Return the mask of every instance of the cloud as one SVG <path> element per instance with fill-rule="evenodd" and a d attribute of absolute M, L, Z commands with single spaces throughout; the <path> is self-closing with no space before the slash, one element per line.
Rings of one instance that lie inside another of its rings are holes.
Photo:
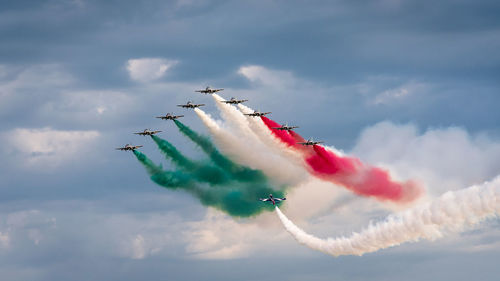
<path fill-rule="evenodd" d="M 143 259 L 146 255 L 145 242 L 144 237 L 140 234 L 138 234 L 132 241 L 132 256 L 130 256 L 134 259 Z"/>
<path fill-rule="evenodd" d="M 34 65 L 27 67 L 23 67 L 7 65 L 0 65 L 0 109 L 8 110 L 15 104 L 26 103 L 26 99 L 39 99 L 39 95 L 44 91 L 50 89 L 52 94 L 60 89 L 69 85 L 75 81 L 73 77 L 69 74 L 58 64 L 44 64 L 40 65 Z"/>
<path fill-rule="evenodd" d="M 88 151 L 88 146 L 92 144 L 101 134 L 96 131 L 80 131 L 76 130 L 72 131 L 55 130 L 47 127 L 36 129 L 19 128 L 3 133 L 1 138 L 5 140 L 4 149 L 10 150 L 10 152 L 22 158 L 27 164 L 46 167 L 52 167 L 57 166 L 70 159 L 81 151 Z"/>
<path fill-rule="evenodd" d="M 499 174 L 500 170 L 500 141 L 483 134 L 470 135 L 465 129 L 457 127 L 439 128 L 430 128 L 421 133 L 415 124 L 407 124 L 401 125 L 386 121 L 370 126 L 363 131 L 351 153 L 370 163 L 387 167 L 399 177 L 420 179 L 426 183 L 432 194 L 437 195 L 448 190 L 454 190 L 485 181 Z"/>
<path fill-rule="evenodd" d="M 256 65 L 250 65 L 246 66 L 242 66 L 238 69 L 237 73 L 241 75 L 250 81 L 259 85 L 262 86 L 281 88 L 288 86 L 292 86 L 297 80 L 292 73 L 287 71 L 273 70 L 267 68 L 262 66 Z"/>
<path fill-rule="evenodd" d="M 410 82 L 395 88 L 385 90 L 376 96 L 373 101 L 373 104 L 377 105 L 382 104 L 388 104 L 394 102 L 401 101 L 411 95 L 418 94 L 418 92 L 424 90 L 425 86 L 423 83 Z"/>
<path fill-rule="evenodd" d="M 0 248 L 8 248 L 10 245 L 10 237 L 8 233 L 4 233 L 0 232 Z"/>
<path fill-rule="evenodd" d="M 165 75 L 166 71 L 178 63 L 178 61 L 159 58 L 142 58 L 138 59 L 129 59 L 126 67 L 129 73 L 130 78 L 133 80 L 144 83 L 155 80 L 159 79 Z"/>

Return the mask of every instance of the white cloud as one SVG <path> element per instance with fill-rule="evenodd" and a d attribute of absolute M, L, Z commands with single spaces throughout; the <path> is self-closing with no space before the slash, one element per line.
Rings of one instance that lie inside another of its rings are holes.
<path fill-rule="evenodd" d="M 392 102 L 400 101 L 406 98 L 411 95 L 417 94 L 419 91 L 423 91 L 426 87 L 423 83 L 410 82 L 401 86 L 383 91 L 376 96 L 373 101 L 373 104 L 377 105 L 382 104 L 388 104 Z"/>
<path fill-rule="evenodd" d="M 416 126 L 411 124 L 399 125 L 389 122 L 381 122 L 364 130 L 351 153 L 370 163 L 387 167 L 399 177 L 408 178 L 416 178 L 425 182 L 432 194 L 438 195 L 445 191 L 464 188 L 472 184 L 481 183 L 499 174 L 500 168 L 500 142 L 483 135 L 471 135 L 462 128 L 453 127 L 440 129 L 430 129 L 420 133 Z"/>
<path fill-rule="evenodd" d="M 52 217 L 48 217 L 38 210 L 24 210 L 5 214 L 2 214 L 3 219 L 0 220 L 0 244 L 0 248 L 11 248 L 16 242 L 18 246 L 26 242 L 33 245 L 39 245 L 47 235 L 47 233 L 50 229 L 54 229 L 56 225 L 56 219 Z"/>
<path fill-rule="evenodd" d="M 178 63 L 178 61 L 159 58 L 142 58 L 138 59 L 129 59 L 126 67 L 129 73 L 130 79 L 141 82 L 147 82 L 155 80 L 160 78 L 165 75 L 166 71 Z"/>
<path fill-rule="evenodd" d="M 82 151 L 87 151 L 89 146 L 100 136 L 99 132 L 95 131 L 70 131 L 56 130 L 48 128 L 33 129 L 19 128 L 4 133 L 2 138 L 5 140 L 6 148 L 23 157 L 27 164 L 48 167 L 56 166 Z"/>
<path fill-rule="evenodd" d="M 293 75 L 292 73 L 287 71 L 271 70 L 262 66 L 256 65 L 250 65 L 246 66 L 243 66 L 238 69 L 238 73 L 250 81 L 259 85 L 271 87 L 280 88 L 293 85 L 297 79 Z"/>
<path fill-rule="evenodd" d="M 143 236 L 140 234 L 139 234 L 134 237 L 131 244 L 132 248 L 132 256 L 130 256 L 134 259 L 143 259 L 146 255 L 145 241 Z"/>

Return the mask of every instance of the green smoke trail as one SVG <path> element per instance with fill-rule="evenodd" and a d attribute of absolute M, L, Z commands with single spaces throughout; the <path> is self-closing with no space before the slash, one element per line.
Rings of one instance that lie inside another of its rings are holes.
<path fill-rule="evenodd" d="M 223 169 L 233 176 L 236 179 L 240 181 L 255 182 L 266 182 L 266 177 L 262 172 L 245 167 L 235 163 L 220 153 L 218 150 L 208 138 L 199 134 L 192 130 L 187 126 L 175 119 L 174 122 L 182 133 L 202 148 L 202 149 L 216 165 Z"/>
<path fill-rule="evenodd" d="M 169 142 L 154 135 L 151 135 L 152 138 L 158 146 L 161 151 L 175 164 L 181 168 L 189 172 L 198 180 L 212 184 L 219 184 L 226 183 L 230 180 L 227 174 L 222 170 L 209 164 L 199 162 L 195 162 L 191 160 L 186 157 L 180 152 Z"/>
<path fill-rule="evenodd" d="M 169 188 L 173 189 L 182 188 L 188 188 L 193 187 L 194 183 L 190 176 L 178 171 L 174 172 L 168 171 L 163 171 L 162 167 L 155 164 L 144 154 L 134 149 L 133 153 L 146 169 L 152 180 L 159 185 Z"/>
<path fill-rule="evenodd" d="M 165 140 L 160 138 L 160 137 L 153 135 L 152 134 L 152 138 L 158 146 L 158 147 L 166 156 L 170 157 L 173 162 L 180 167 L 184 168 L 188 170 L 193 170 L 197 168 L 197 164 L 187 158 L 178 151 L 172 144 Z"/>
<path fill-rule="evenodd" d="M 273 211 L 272 205 L 259 202 L 257 198 L 262 198 L 268 196 L 271 192 L 280 197 L 285 194 L 281 191 L 277 191 L 273 189 L 265 183 L 258 183 L 240 182 L 232 181 L 226 184 L 214 187 L 203 185 L 194 181 L 191 175 L 178 171 L 163 171 L 161 167 L 155 164 L 144 154 L 138 151 L 134 151 L 135 156 L 143 165 L 153 181 L 159 185 L 171 189 L 180 189 L 188 192 L 200 200 L 203 205 L 213 207 L 225 212 L 231 216 L 240 217 L 249 217 L 254 216 L 266 210 Z"/>

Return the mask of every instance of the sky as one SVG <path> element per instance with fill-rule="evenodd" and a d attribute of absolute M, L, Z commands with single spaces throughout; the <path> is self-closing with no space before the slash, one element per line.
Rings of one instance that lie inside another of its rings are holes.
<path fill-rule="evenodd" d="M 0 170 L 0 274 L 4 280 L 142 280 L 146 279 L 189 280 L 275 280 L 403 280 L 498 280 L 500 251 L 498 219 L 489 220 L 475 228 L 437 240 L 407 244 L 361 256 L 332 257 L 309 249 L 295 242 L 272 211 L 250 219 L 236 219 L 201 205 L 187 193 L 163 189 L 153 183 L 132 154 L 113 150 L 127 143 L 145 145 L 141 150 L 157 162 L 170 167 L 151 140 L 131 134 L 149 128 L 162 130 L 161 135 L 192 158 L 203 159 L 203 153 L 177 131 L 173 124 L 153 118 L 169 111 L 185 115 L 181 122 L 206 135 L 210 133 L 194 113 L 175 106 L 188 100 L 207 104 L 204 110 L 219 119 L 219 113 L 211 98 L 193 92 L 207 86 L 226 88 L 220 96 L 249 99 L 248 107 L 271 112 L 274 120 L 300 126 L 298 132 L 372 164 L 386 168 L 402 179 L 415 178 L 423 181 L 429 198 L 489 180 L 500 174 L 500 79 L 500 3 L 496 1 L 409 1 L 389 0 L 367 1 L 209 1 L 201 0 L 151 1 L 21 0 L 0 2 Z M 395 211 L 367 198 L 357 197 L 332 184 L 316 180 L 292 189 L 283 211 L 302 228 L 321 237 L 347 235 Z"/>

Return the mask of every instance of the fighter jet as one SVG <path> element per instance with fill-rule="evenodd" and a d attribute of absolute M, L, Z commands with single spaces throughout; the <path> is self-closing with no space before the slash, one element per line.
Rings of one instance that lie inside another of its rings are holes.
<path fill-rule="evenodd" d="M 249 101 L 245 99 L 241 100 L 236 100 L 233 96 L 230 100 L 222 101 L 221 101 L 222 103 L 231 104 L 239 104 L 247 101 Z"/>
<path fill-rule="evenodd" d="M 263 116 L 267 114 L 269 114 L 272 112 L 264 112 L 254 111 L 254 113 L 245 113 L 244 115 L 255 117 L 258 117 Z"/>
<path fill-rule="evenodd" d="M 189 101 L 185 104 L 181 105 L 177 105 L 177 106 L 185 108 L 194 108 L 192 109 L 202 106 L 206 105 L 204 104 L 193 104 L 192 101 Z"/>
<path fill-rule="evenodd" d="M 307 146 L 313 145 L 312 146 L 316 145 L 320 143 L 324 143 L 321 141 L 315 141 L 311 138 L 309 139 L 305 142 L 297 142 L 297 144 L 301 144 Z"/>
<path fill-rule="evenodd" d="M 208 86 L 204 89 L 200 90 L 195 90 L 195 92 L 197 92 L 205 94 L 213 94 L 223 90 L 225 89 L 220 88 L 222 89 L 212 89 L 212 88 Z"/>
<path fill-rule="evenodd" d="M 280 202 L 284 200 L 286 200 L 286 198 L 274 198 L 272 194 L 270 194 L 268 198 L 260 198 L 259 200 L 263 202 L 270 202 L 274 205 L 275 205 Z"/>
<path fill-rule="evenodd" d="M 151 136 L 157 133 L 161 132 L 163 131 L 152 131 L 149 129 L 145 129 L 145 130 L 141 132 L 135 133 L 134 134 L 145 136 Z"/>
<path fill-rule="evenodd" d="M 297 126 L 288 126 L 288 124 L 284 124 L 286 125 L 282 125 L 281 127 L 272 127 L 272 129 L 281 130 L 282 130 L 288 131 L 296 128 L 300 128 Z"/>
<path fill-rule="evenodd" d="M 143 147 L 142 145 L 134 146 L 129 145 L 131 144 L 126 144 L 124 147 L 116 148 L 116 150 L 129 151 L 133 151 L 141 147 Z"/>
<path fill-rule="evenodd" d="M 183 115 L 174 115 L 170 113 L 167 113 L 165 116 L 161 116 L 155 117 L 163 120 L 174 120 L 185 116 Z"/>

